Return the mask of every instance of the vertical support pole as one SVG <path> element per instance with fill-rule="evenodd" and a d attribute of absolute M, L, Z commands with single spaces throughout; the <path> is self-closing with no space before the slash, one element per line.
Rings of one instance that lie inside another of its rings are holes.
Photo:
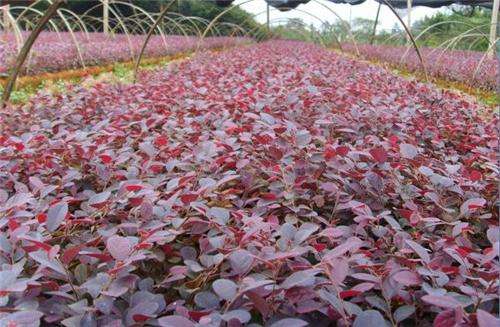
<path fill-rule="evenodd" d="M 379 16 L 381 8 L 382 3 L 379 3 L 378 7 L 374 24 L 370 41 L 371 46 L 373 44 L 376 33 L 376 29 L 378 24 Z"/>
<path fill-rule="evenodd" d="M 269 3 L 266 2 L 267 9 L 266 10 L 266 22 L 268 34 L 270 31 L 270 7 Z"/>
<path fill-rule="evenodd" d="M 349 28 L 352 32 L 352 5 L 349 5 Z"/>
<path fill-rule="evenodd" d="M 492 11 L 491 23 L 490 27 L 489 46 L 488 56 L 491 60 L 494 57 L 496 48 L 495 44 L 497 36 L 498 24 L 498 17 L 500 6 L 500 0 L 494 0 Z"/>
<path fill-rule="evenodd" d="M 411 22 L 412 24 L 411 18 L 412 4 L 412 0 L 407 0 L 407 25 L 409 30 L 411 31 Z M 407 43 L 410 44 L 411 40 L 409 35 L 407 35 Z"/>
<path fill-rule="evenodd" d="M 151 27 L 141 48 L 141 50 L 137 58 L 134 69 L 133 81 L 135 84 L 137 76 L 137 75 L 141 60 L 143 56 L 148 43 L 154 31 L 159 25 L 168 12 L 168 10 L 175 0 L 171 0 L 169 4 L 164 7 L 163 7 L 162 11 L 154 23 Z M 176 3 L 179 4 L 179 2 Z"/>
<path fill-rule="evenodd" d="M 405 30 L 405 31 L 408 35 L 414 48 L 416 52 L 423 69 L 426 81 L 429 82 L 429 80 L 426 66 L 424 60 L 424 59 L 416 42 L 412 34 L 410 29 L 406 25 L 403 20 L 397 12 L 395 8 L 392 6 L 390 1 L 386 0 L 378 0 L 383 2 L 386 6 L 388 6 L 391 11 L 396 17 L 399 21 Z"/>
<path fill-rule="evenodd" d="M 103 30 L 104 34 L 108 35 L 109 33 L 109 0 L 103 0 Z"/>
<path fill-rule="evenodd" d="M 164 10 L 166 6 L 166 4 L 162 1 L 160 4 L 159 13 L 161 14 Z M 162 29 L 163 29 L 163 25 L 162 27 L 159 28 Z M 162 22 L 158 23 L 161 24 L 161 23 Z"/>
<path fill-rule="evenodd" d="M 2 6 L 2 17 L 3 21 L 4 31 L 8 31 L 10 28 L 10 24 L 9 17 L 8 17 L 10 9 L 10 5 L 9 4 Z"/>

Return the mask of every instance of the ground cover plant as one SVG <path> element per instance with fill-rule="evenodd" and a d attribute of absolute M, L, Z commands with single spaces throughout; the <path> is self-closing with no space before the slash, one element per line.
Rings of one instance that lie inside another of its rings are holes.
<path fill-rule="evenodd" d="M 421 48 L 427 70 L 429 76 L 454 82 L 462 83 L 471 87 L 491 91 L 497 90 L 498 62 L 497 58 L 490 58 L 486 57 L 484 52 L 460 50 L 446 50 L 438 48 Z M 423 73 L 423 69 L 416 53 L 412 48 L 407 51 L 407 47 L 402 47 L 362 44 L 356 44 L 361 56 L 366 59 L 388 63 L 392 66 L 401 67 L 411 72 Z M 344 47 L 348 52 L 356 53 L 355 47 L 351 44 L 345 44 Z"/>
<path fill-rule="evenodd" d="M 87 33 L 79 32 L 73 33 L 81 50 L 79 54 L 72 35 L 68 32 L 42 32 L 35 43 L 28 61 L 22 73 L 31 75 L 49 72 L 56 72 L 69 69 L 82 68 L 82 62 L 88 66 L 104 65 L 119 62 L 129 61 L 138 56 L 145 39 L 145 35 L 133 35 L 117 34 L 113 36 L 107 36 L 103 33 Z M 207 37 L 199 44 L 199 38 L 193 36 L 159 35 L 154 35 L 149 42 L 144 56 L 151 58 L 169 56 L 179 53 L 184 53 L 196 50 L 198 46 L 202 49 L 213 49 L 241 44 L 248 41 L 248 39 L 235 37 Z M 13 33 L 0 32 L 0 74 L 6 74 L 14 64 L 17 53 L 15 37 Z"/>
<path fill-rule="evenodd" d="M 498 325 L 499 224 L 498 218 L 496 117 L 485 119 L 477 113 L 484 108 L 448 91 L 398 77 L 378 67 L 349 59 L 314 45 L 289 41 L 274 41 L 212 54 L 208 53 L 159 71 L 144 73 L 137 85 L 98 85 L 89 89 L 74 89 L 56 96 L 40 94 L 26 105 L 6 108 L 0 114 L 0 326 L 48 324 L 71 326 L 283 326 L 493 326 Z"/>

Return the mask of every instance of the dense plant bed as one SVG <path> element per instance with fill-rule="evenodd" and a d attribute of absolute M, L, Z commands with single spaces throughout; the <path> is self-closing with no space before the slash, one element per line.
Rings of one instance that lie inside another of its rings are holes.
<path fill-rule="evenodd" d="M 102 66 L 93 66 L 84 68 L 67 70 L 56 72 L 22 76 L 17 79 L 15 92 L 13 91 L 9 101 L 15 104 L 25 103 L 34 95 L 43 89 L 45 93 L 53 94 L 66 92 L 68 85 L 80 84 L 86 87 L 98 83 L 113 83 L 117 82 L 122 83 L 132 83 L 134 79 L 134 69 L 136 62 L 132 61 L 126 62 L 119 62 Z M 177 53 L 177 54 L 165 57 L 145 58 L 141 60 L 140 70 L 152 70 L 157 69 L 161 66 L 167 65 L 173 61 L 184 60 L 193 55 L 193 53 Z M 0 78 L 0 96 L 7 82 L 8 77 L 4 78 Z M 224 48 L 212 49 L 209 51 L 222 51 Z"/>
<path fill-rule="evenodd" d="M 471 87 L 491 91 L 495 91 L 497 87 L 498 61 L 496 58 L 492 59 L 485 57 L 485 52 L 454 50 L 445 50 L 437 48 L 421 48 L 428 74 L 432 77 L 448 80 L 452 82 L 457 82 L 462 83 Z M 401 67 L 412 72 L 416 72 L 423 73 L 423 69 L 416 53 L 413 48 L 408 50 L 404 47 L 396 47 L 377 45 L 357 44 L 358 50 L 363 58 L 387 63 L 394 67 Z M 357 52 L 353 44 L 345 44 L 344 49 L 355 54 Z"/>
<path fill-rule="evenodd" d="M 238 326 L 245 324 L 272 326 L 380 326 L 387 325 L 492 326 L 498 323 L 498 248 L 496 120 L 486 121 L 478 116 L 479 105 L 465 101 L 455 94 L 395 76 L 380 68 L 347 59 L 310 44 L 277 41 L 219 53 L 202 55 L 159 72 L 146 73 L 136 85 L 99 85 L 88 90 L 80 89 L 55 97 L 40 95 L 29 104 L 1 111 L 0 164 L 0 263 L 0 326 L 13 322 L 82 325 Z"/>
<path fill-rule="evenodd" d="M 38 38 L 32 49 L 32 53 L 24 68 L 23 74 L 32 75 L 49 72 L 55 72 L 82 67 L 82 62 L 73 38 L 69 32 L 43 32 Z M 114 36 L 107 36 L 102 33 L 84 33 L 76 32 L 75 35 L 84 64 L 89 66 L 104 65 L 118 62 L 129 61 L 137 57 L 145 40 L 145 35 L 130 35 L 118 34 Z M 189 52 L 197 49 L 199 41 L 198 37 L 174 36 L 166 36 L 154 35 L 149 42 L 144 56 L 152 58 L 168 56 L 180 53 Z M 2 32 L 0 36 L 0 74 L 6 74 L 14 63 L 17 52 L 15 34 Z M 244 38 L 218 37 L 208 37 L 200 43 L 200 49 L 210 49 L 241 44 L 250 41 Z M 28 34 L 24 35 L 26 39 Z"/>

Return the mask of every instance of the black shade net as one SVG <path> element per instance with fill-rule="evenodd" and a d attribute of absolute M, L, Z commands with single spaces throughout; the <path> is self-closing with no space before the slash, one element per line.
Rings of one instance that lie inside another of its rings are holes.
<path fill-rule="evenodd" d="M 412 0 L 412 7 L 420 6 L 424 6 L 433 8 L 437 8 L 454 4 L 465 5 L 480 6 L 492 8 L 493 1 L 489 0 Z M 265 0 L 269 5 L 281 11 L 287 11 L 295 8 L 302 4 L 308 3 L 311 0 Z M 394 8 L 402 9 L 407 8 L 408 5 L 407 0 L 387 0 Z M 339 4 L 344 4 L 357 5 L 365 2 L 367 0 L 327 0 L 327 1 Z M 231 5 L 234 0 L 215 0 L 217 5 L 225 7 Z M 378 0 L 374 0 L 376 1 L 384 4 L 384 1 Z"/>

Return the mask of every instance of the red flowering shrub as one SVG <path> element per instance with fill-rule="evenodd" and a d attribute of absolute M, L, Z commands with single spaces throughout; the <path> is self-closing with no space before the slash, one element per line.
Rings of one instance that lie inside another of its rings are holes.
<path fill-rule="evenodd" d="M 33 75 L 49 72 L 56 72 L 69 69 L 82 68 L 82 60 L 85 65 L 90 66 L 102 65 L 133 60 L 139 55 L 146 37 L 142 35 L 133 35 L 117 34 L 111 37 L 101 33 L 89 33 L 77 32 L 73 34 L 79 46 L 81 58 L 72 35 L 68 32 L 42 32 L 36 40 L 24 67 L 22 74 Z M 169 36 L 153 35 L 145 51 L 144 56 L 154 58 L 173 55 L 181 53 L 195 51 L 198 46 L 202 49 L 211 49 L 244 44 L 250 42 L 250 39 L 235 37 L 208 37 L 199 42 L 199 38 L 192 36 L 168 35 Z M 13 66 L 17 55 L 16 38 L 14 34 L 0 31 L 0 73 L 8 73 Z M 25 39 L 29 33 L 23 33 Z"/>
<path fill-rule="evenodd" d="M 497 58 L 488 58 L 484 52 L 475 51 L 453 50 L 446 50 L 438 48 L 420 48 L 422 53 L 427 71 L 430 76 L 464 84 L 473 87 L 491 91 L 495 91 L 498 83 L 497 79 L 498 73 L 498 62 Z M 356 45 L 362 57 L 369 60 L 383 61 L 391 65 L 400 66 L 412 72 L 423 72 L 423 68 L 415 51 L 411 48 L 378 45 L 360 44 Z M 355 47 L 351 44 L 345 44 L 344 49 L 352 53 L 356 53 Z"/>
<path fill-rule="evenodd" d="M 446 326 L 465 325 L 492 326 L 498 323 L 499 230 L 497 220 L 497 119 L 486 121 L 478 115 L 481 106 L 465 101 L 456 94 L 399 78 L 379 68 L 356 62 L 309 44 L 282 41 L 251 46 L 215 54 L 205 54 L 160 72 L 149 73 L 136 85 L 99 85 L 89 90 L 80 89 L 56 97 L 40 95 L 29 104 L 6 109 L 1 113 L 0 160 L 0 324 L 36 325 L 40 320 L 48 324 L 103 326 L 141 325 L 180 326 L 326 326 L 335 320 L 337 325 L 372 326 L 404 324 Z"/>

